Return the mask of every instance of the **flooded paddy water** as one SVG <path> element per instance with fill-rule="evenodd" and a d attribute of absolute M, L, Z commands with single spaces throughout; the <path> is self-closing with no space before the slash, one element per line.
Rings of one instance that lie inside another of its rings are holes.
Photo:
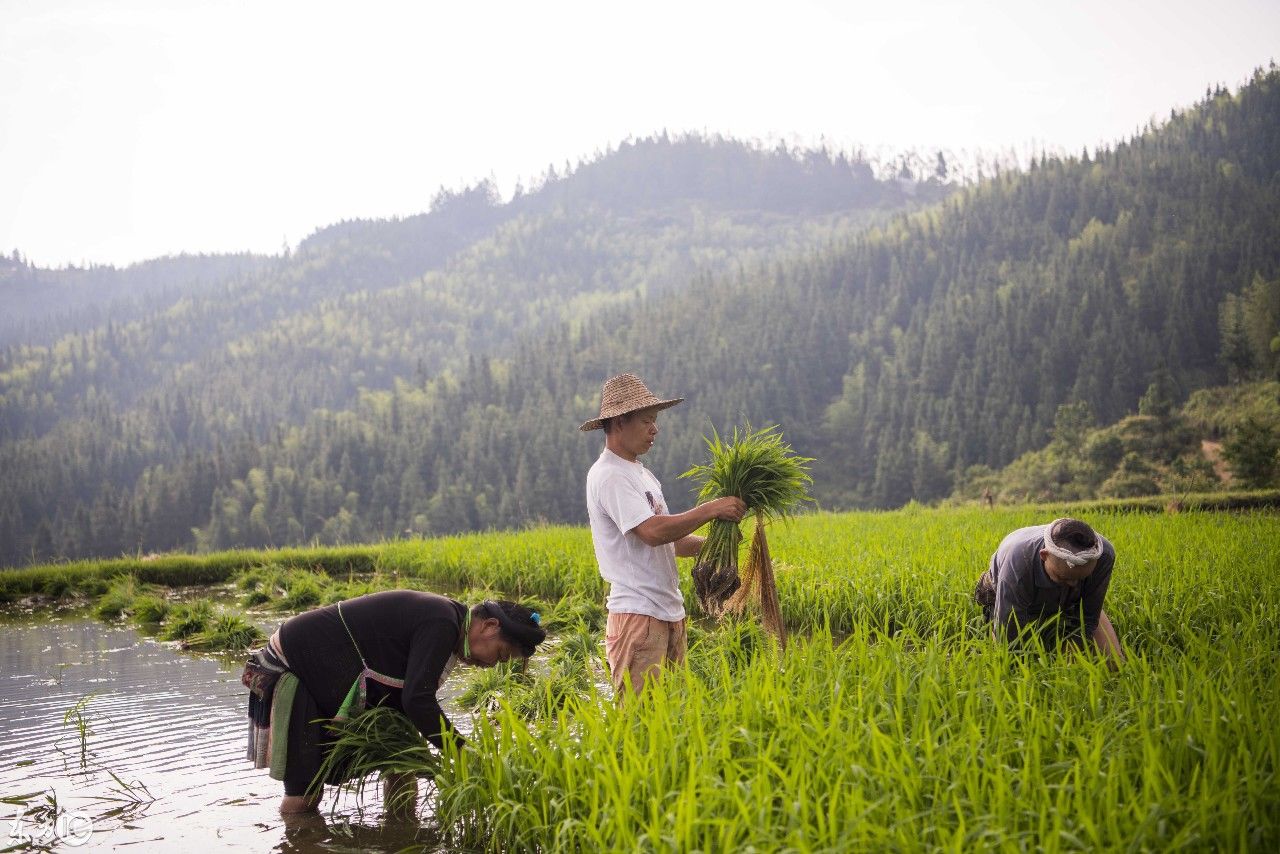
<path fill-rule="evenodd" d="M 245 759 L 246 693 L 239 680 L 242 658 L 192 654 L 127 627 L 101 623 L 82 611 L 0 616 L 0 851 L 85 848 L 157 851 L 193 846 L 201 851 L 393 851 L 432 844 L 421 821 L 384 817 L 376 785 L 367 787 L 362 803 L 329 790 L 317 815 L 285 820 L 277 813 L 283 786 Z M 256 620 L 268 632 L 275 625 Z"/>

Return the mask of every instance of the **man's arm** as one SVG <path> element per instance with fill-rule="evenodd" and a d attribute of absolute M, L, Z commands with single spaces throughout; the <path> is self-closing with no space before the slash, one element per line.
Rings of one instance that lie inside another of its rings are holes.
<path fill-rule="evenodd" d="M 677 556 L 690 556 L 698 551 L 695 546 L 692 552 L 686 552 L 691 543 L 680 544 L 686 539 L 698 541 L 697 546 L 701 545 L 701 538 L 689 536 L 696 530 L 714 518 L 737 523 L 746 514 L 746 504 L 740 499 L 732 496 L 708 501 L 680 514 L 655 514 L 631 529 L 643 543 L 652 547 L 673 543 L 677 543 Z"/>
<path fill-rule="evenodd" d="M 1083 582 L 1085 589 L 1082 599 L 1084 630 L 1086 638 L 1092 638 L 1098 627 L 1103 608 L 1104 599 L 1109 586 L 1115 558 L 1114 551 L 1106 550 L 1100 559 L 1099 564 L 1092 575 Z"/>
<path fill-rule="evenodd" d="M 994 608 L 993 633 L 996 637 L 1003 635 L 1005 639 L 1011 642 L 1016 640 L 1022 628 L 1032 621 L 1029 604 L 1021 588 L 1021 579 L 1017 575 L 1014 565 L 1006 556 L 997 556 L 999 560 Z"/>
<path fill-rule="evenodd" d="M 676 541 L 675 545 L 677 557 L 692 557 L 696 556 L 705 541 L 705 537 L 690 534 Z"/>

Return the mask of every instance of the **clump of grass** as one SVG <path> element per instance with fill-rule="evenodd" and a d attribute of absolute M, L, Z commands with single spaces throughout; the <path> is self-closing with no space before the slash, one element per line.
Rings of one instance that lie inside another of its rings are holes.
<path fill-rule="evenodd" d="M 549 632 L 559 632 L 571 630 L 580 626 L 593 631 L 603 630 L 606 616 L 604 605 L 599 599 L 575 592 L 570 592 L 549 608 L 541 612 L 541 626 Z"/>
<path fill-rule="evenodd" d="M 332 604 L 372 593 L 396 588 L 395 580 L 380 572 L 371 577 L 361 579 L 350 577 L 345 581 L 330 581 L 326 587 L 323 596 L 325 604 Z"/>
<path fill-rule="evenodd" d="M 162 637 L 166 640 L 184 641 L 193 636 L 207 630 L 210 622 L 214 618 L 215 612 L 213 601 L 206 599 L 201 599 L 186 603 L 181 603 L 173 607 L 165 623 Z"/>
<path fill-rule="evenodd" d="M 69 573 L 58 573 L 51 574 L 40 580 L 39 590 L 42 595 L 57 599 L 65 598 L 73 593 L 75 589 L 75 582 Z"/>
<path fill-rule="evenodd" d="M 283 570 L 278 564 L 267 564 L 247 568 L 237 573 L 235 577 L 235 585 L 240 591 L 250 592 L 260 590 L 273 584 L 276 578 Z"/>
<path fill-rule="evenodd" d="M 710 461 L 693 467 L 682 475 L 700 482 L 699 502 L 731 496 L 740 498 L 756 516 L 758 528 L 768 521 L 789 515 L 810 499 L 808 489 L 811 479 L 807 466 L 814 460 L 794 454 L 775 425 L 756 431 L 749 425 L 744 429 L 735 428 L 731 441 L 725 442 L 716 431 L 706 440 Z M 713 520 L 692 572 L 696 595 L 703 612 L 711 616 L 718 616 L 739 586 L 738 551 L 742 536 L 737 524 L 721 520 Z"/>
<path fill-rule="evenodd" d="M 508 662 L 485 668 L 477 668 L 467 682 L 466 686 L 457 698 L 458 705 L 469 711 L 495 711 L 505 698 L 509 703 L 518 704 L 524 701 L 519 695 L 529 690 L 534 680 L 523 662 Z"/>
<path fill-rule="evenodd" d="M 222 614 L 212 619 L 204 630 L 189 634 L 182 641 L 182 648 L 201 651 L 243 651 L 263 642 L 266 636 L 261 630 L 238 615 L 230 614 Z"/>
<path fill-rule="evenodd" d="M 287 573 L 282 580 L 282 593 L 270 604 L 274 610 L 289 611 L 299 611 L 323 604 L 329 580 L 328 576 L 315 572 L 304 570 L 294 570 Z"/>
<path fill-rule="evenodd" d="M 103 594 L 99 598 L 94 607 L 94 615 L 101 620 L 112 620 L 119 619 L 132 611 L 135 600 L 143 592 L 134 575 L 124 575 L 114 580 Z"/>
<path fill-rule="evenodd" d="M 601 645 L 599 633 L 584 623 L 577 623 L 570 629 L 555 636 L 553 649 L 548 660 L 549 666 L 553 668 L 565 666 L 581 669 L 588 667 L 591 663 L 598 660 L 601 654 Z"/>
<path fill-rule="evenodd" d="M 242 607 L 251 608 L 272 602 L 274 592 L 280 587 L 282 578 L 287 571 L 280 564 L 272 563 L 248 568 L 239 572 L 235 580 L 236 586 L 242 593 L 240 600 Z"/>
<path fill-rule="evenodd" d="M 271 610 L 284 611 L 300 611 L 371 591 L 355 581 L 344 585 L 335 582 L 328 574 L 319 571 L 285 567 L 277 562 L 248 568 L 236 576 L 236 585 L 243 592 L 239 602 L 244 608 L 262 606 Z"/>
<path fill-rule="evenodd" d="M 133 600 L 131 614 L 133 622 L 140 626 L 154 626 L 163 622 L 170 611 L 170 604 L 164 599 L 154 594 L 147 593 L 138 596 Z"/>
<path fill-rule="evenodd" d="M 599 634 L 578 622 L 570 631 L 556 637 L 550 645 L 553 653 L 544 660 L 515 661 L 475 670 L 457 699 L 458 704 L 467 711 L 493 714 L 505 705 L 525 720 L 540 719 L 555 713 L 571 698 L 584 696 L 590 689 L 592 673 L 598 669 L 595 664 L 601 655 Z"/>
<path fill-rule="evenodd" d="M 250 608 L 266 604 L 272 601 L 270 593 L 263 589 L 254 589 L 242 595 L 240 601 L 243 607 Z"/>

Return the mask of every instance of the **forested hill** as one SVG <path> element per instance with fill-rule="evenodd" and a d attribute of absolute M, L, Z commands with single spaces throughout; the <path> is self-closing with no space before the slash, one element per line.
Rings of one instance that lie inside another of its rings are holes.
<path fill-rule="evenodd" d="M 545 329 L 580 323 L 614 303 L 635 303 L 687 288 L 694 277 L 755 268 L 771 260 L 813 251 L 905 207 L 944 197 L 948 189 L 935 175 L 918 181 L 878 180 L 867 163 L 826 152 L 770 150 L 726 139 L 664 136 L 621 146 L 579 165 L 549 170 L 532 188 L 503 204 L 490 184 L 438 193 L 428 214 L 389 221 L 346 222 L 318 231 L 294 252 L 277 258 L 191 258 L 160 285 L 143 287 L 143 274 L 163 261 L 121 270 L 36 270 L 15 256 L 0 277 L 0 298 L 22 296 L 28 344 L 8 344 L 0 355 L 0 562 L 192 546 L 194 529 L 205 528 L 235 505 L 222 497 L 241 482 L 263 482 L 253 469 L 286 441 L 289 431 L 313 429 L 330 418 L 361 425 L 361 399 L 399 386 L 447 388 L 472 361 L 510 358 L 520 337 L 538 341 Z M 373 520 L 363 458 L 344 468 L 339 453 L 298 465 L 297 482 L 243 508 L 246 519 L 258 505 L 272 509 L 273 525 L 245 525 L 245 542 L 291 542 L 389 534 L 409 528 L 439 488 L 426 481 L 398 491 L 395 505 L 380 509 Z M 111 283 L 135 284 L 133 303 L 110 302 Z M 402 506 L 415 510 L 398 527 L 382 529 L 384 508 L 398 519 Z M 373 439 L 390 443 L 404 438 L 389 433 Z"/>
<path fill-rule="evenodd" d="M 0 317 L 0 346 L 28 343 L 47 344 L 69 333 L 86 331 L 110 319 L 117 323 L 144 317 L 188 295 L 196 294 L 240 277 L 261 272 L 270 262 L 269 257 L 244 254 L 207 256 L 186 255 L 143 262 L 121 270 L 108 266 L 71 267 L 58 270 L 42 269 L 24 260 L 16 249 L 9 257 L 0 256 L 0 295 L 4 309 Z"/>
<path fill-rule="evenodd" d="M 675 475 L 702 458 L 701 436 L 713 426 L 778 423 L 800 451 L 818 458 L 815 487 L 825 506 L 886 506 L 947 496 L 958 474 L 979 463 L 996 467 L 1046 443 L 1060 405 L 1083 400 L 1104 423 L 1134 411 L 1153 382 L 1174 400 L 1228 378 L 1219 332 L 1222 312 L 1257 281 L 1280 277 L 1280 79 L 1272 69 L 1235 94 L 1220 91 L 1124 144 L 1077 158 L 1041 160 L 1025 172 L 995 177 L 941 204 L 788 263 L 731 276 L 704 277 L 681 295 L 620 305 L 526 341 L 513 361 L 476 362 L 458 382 L 366 399 L 353 422 L 321 418 L 257 461 L 258 472 L 292 471 L 323 454 L 362 487 L 351 519 L 387 514 L 380 530 L 459 530 L 527 520 L 583 521 L 582 476 L 601 444 L 573 427 L 594 412 L 603 378 L 634 369 L 660 394 L 689 397 L 662 417 L 663 431 L 648 463 L 662 476 L 675 508 L 691 502 Z M 212 545 L 247 537 L 245 507 L 272 507 L 268 488 L 239 484 L 206 532 Z M 433 498 L 402 516 L 395 498 L 427 489 Z"/>
<path fill-rule="evenodd" d="M 1228 379 L 1219 329 L 1223 310 L 1254 281 L 1280 278 L 1280 75 L 1273 67 L 1236 92 L 1220 90 L 1128 141 L 1078 157 L 1038 159 L 1029 170 L 999 174 L 927 207 L 896 215 L 867 231 L 868 213 L 901 203 L 901 183 L 869 181 L 862 165 L 791 152 L 746 152 L 738 144 L 656 140 L 599 158 L 504 206 L 471 197 L 441 201 L 500 213 L 491 229 L 415 279 L 332 298 L 243 332 L 211 329 L 208 353 L 120 396 L 59 397 L 31 377 L 67 375 L 56 355 L 6 354 L 3 417 L 28 419 L 0 449 L 7 482 L 0 506 L 0 537 L 10 562 L 51 554 L 365 539 L 585 519 L 581 480 L 601 441 L 575 428 L 596 409 L 601 381 L 620 370 L 638 371 L 657 393 L 689 398 L 667 414 L 651 461 L 677 510 L 691 502 L 677 474 L 702 457 L 701 436 L 713 426 L 778 423 L 799 451 L 818 458 L 815 489 L 825 506 L 886 506 L 947 496 L 960 473 L 977 464 L 997 467 L 1045 443 L 1060 405 L 1083 400 L 1104 424 L 1130 413 L 1156 377 L 1174 400 Z M 320 234 L 260 288 L 294 294 L 310 272 L 388 255 L 371 236 L 391 234 L 376 224 L 348 224 Z M 682 171 L 679 155 L 709 158 L 720 151 L 743 159 L 722 178 L 712 158 Z M 689 200 L 685 192 L 712 193 L 726 179 L 734 194 L 727 208 Z M 829 174 L 843 175 L 850 207 L 822 202 Z M 788 175 L 806 177 L 813 199 L 780 190 Z M 152 348 L 168 326 L 159 322 L 142 336 Z M 942 189 L 926 181 L 910 185 L 921 197 Z"/>

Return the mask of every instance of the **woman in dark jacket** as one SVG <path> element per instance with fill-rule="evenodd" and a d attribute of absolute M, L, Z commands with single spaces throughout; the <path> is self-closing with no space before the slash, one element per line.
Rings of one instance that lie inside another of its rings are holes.
<path fill-rule="evenodd" d="M 428 741 L 441 748 L 444 737 L 457 737 L 438 701 L 437 691 L 456 662 L 483 667 L 531 655 L 546 636 L 536 613 L 513 602 L 486 601 L 470 608 L 444 596 L 408 590 L 395 590 L 371 594 L 302 613 L 286 621 L 246 667 L 245 682 L 251 688 L 249 757 L 257 767 L 271 767 L 271 777 L 282 780 L 286 789 L 280 812 L 291 813 L 315 808 L 320 794 L 305 795 L 324 758 L 326 734 L 320 721 L 353 716 L 368 706 L 385 705 L 402 710 Z"/>

